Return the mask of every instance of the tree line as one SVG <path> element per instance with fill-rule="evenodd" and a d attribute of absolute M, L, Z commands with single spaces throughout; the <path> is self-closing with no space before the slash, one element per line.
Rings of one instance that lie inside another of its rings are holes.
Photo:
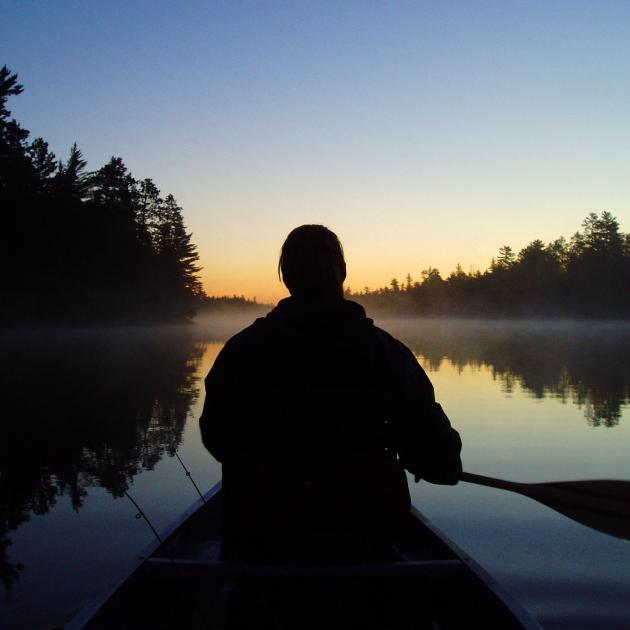
<path fill-rule="evenodd" d="M 210 314 L 238 312 L 258 314 L 265 314 L 273 308 L 273 304 L 259 303 L 255 297 L 251 298 L 247 298 L 243 295 L 239 296 L 235 295 L 229 296 L 206 296 L 200 299 L 197 310 L 199 314 L 206 313 Z"/>
<path fill-rule="evenodd" d="M 25 324 L 45 322 L 78 323 L 182 320 L 191 316 L 203 292 L 199 278 L 198 253 L 185 226 L 181 207 L 172 195 L 163 195 L 151 179 L 136 180 L 119 157 L 114 157 L 98 170 L 90 171 L 80 149 L 74 143 L 66 160 L 58 160 L 41 137 L 30 141 L 30 133 L 15 120 L 7 108 L 8 99 L 24 91 L 17 78 L 5 65 L 0 71 L 0 210 L 3 224 L 0 239 L 0 323 Z"/>
<path fill-rule="evenodd" d="M 443 278 L 438 269 L 430 267 L 421 272 L 421 280 L 416 282 L 409 273 L 404 282 L 394 278 L 388 287 L 372 290 L 367 287 L 360 292 L 346 291 L 346 296 L 361 303 L 372 312 L 385 314 L 469 316 L 476 317 L 555 317 L 630 318 L 630 234 L 621 232 L 618 221 L 611 213 L 605 211 L 600 214 L 590 213 L 582 224 L 582 228 L 568 240 L 563 237 L 546 244 L 537 238 L 517 253 L 509 246 L 503 246 L 485 271 L 464 272 L 459 264 L 447 278 Z"/>

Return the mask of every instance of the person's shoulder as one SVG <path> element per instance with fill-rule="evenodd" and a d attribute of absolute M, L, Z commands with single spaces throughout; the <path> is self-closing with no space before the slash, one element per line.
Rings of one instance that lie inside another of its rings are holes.
<path fill-rule="evenodd" d="M 406 345 L 401 341 L 385 330 L 373 325 L 374 333 L 390 367 L 397 373 L 401 371 L 406 374 L 421 374 L 423 378 L 427 378 L 421 366 L 415 353 Z"/>
<path fill-rule="evenodd" d="M 411 350 L 401 341 L 385 330 L 375 325 L 373 327 L 374 334 L 381 342 L 389 347 L 392 351 L 406 355 L 410 355 L 414 356 Z"/>
<path fill-rule="evenodd" d="M 235 334 L 226 341 L 222 350 L 223 353 L 237 351 L 253 345 L 259 343 L 261 338 L 265 336 L 264 326 L 260 326 L 260 322 L 264 322 L 265 318 L 258 318 L 251 324 Z"/>
<path fill-rule="evenodd" d="M 373 319 L 367 316 L 365 309 L 361 304 L 350 300 L 344 300 L 344 305 L 347 312 L 352 313 L 355 323 L 359 324 L 362 331 L 377 340 L 381 346 L 387 348 L 394 353 L 401 353 L 405 355 L 413 354 L 406 345 L 392 335 L 392 334 L 376 325 Z"/>

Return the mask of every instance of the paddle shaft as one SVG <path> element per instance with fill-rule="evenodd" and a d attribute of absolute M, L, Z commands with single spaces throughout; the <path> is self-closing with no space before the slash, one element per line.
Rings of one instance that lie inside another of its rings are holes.
<path fill-rule="evenodd" d="M 504 489 L 509 491 L 520 492 L 527 487 L 527 484 L 509 481 L 467 472 L 463 472 L 460 477 L 460 480 L 476 484 L 477 485 L 483 485 L 488 487 Z"/>

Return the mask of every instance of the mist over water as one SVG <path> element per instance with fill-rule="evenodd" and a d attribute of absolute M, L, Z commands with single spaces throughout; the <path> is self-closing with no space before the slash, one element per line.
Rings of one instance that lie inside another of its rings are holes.
<path fill-rule="evenodd" d="M 173 455 L 177 450 L 203 491 L 220 478 L 220 468 L 201 446 L 197 422 L 203 401 L 203 379 L 226 340 L 260 315 L 247 310 L 198 317 L 194 324 L 181 326 L 23 331 L 0 334 L 3 365 L 0 376 L 6 406 L 0 420 L 3 439 L 0 444 L 0 571 L 5 595 L 0 606 L 0 625 L 15 628 L 45 627 L 66 621 L 86 600 L 108 591 L 152 537 L 125 495 L 128 491 L 161 530 L 195 499 L 194 490 Z M 627 413 L 630 388 L 630 327 L 627 323 L 568 321 L 508 321 L 399 319 L 376 322 L 410 347 L 431 378 L 438 399 L 462 436 L 464 465 L 469 471 L 523 481 L 593 478 L 630 478 L 630 420 Z M 413 502 L 499 579 L 549 627 L 581 627 L 578 613 L 602 627 L 623 627 L 618 620 L 630 617 L 630 550 L 625 543 L 590 530 L 525 498 L 463 484 L 451 489 L 423 483 L 412 485 Z M 570 603 L 572 587 L 593 593 L 572 610 Z M 601 589 L 613 579 L 615 588 Z"/>
<path fill-rule="evenodd" d="M 253 312 L 251 309 L 241 309 L 237 308 L 222 312 L 216 313 L 208 312 L 199 314 L 194 318 L 193 325 L 198 334 L 205 339 L 212 340 L 223 343 L 229 339 L 229 338 L 253 323 L 257 317 L 263 317 L 272 307 L 264 308 L 264 307 Z"/>

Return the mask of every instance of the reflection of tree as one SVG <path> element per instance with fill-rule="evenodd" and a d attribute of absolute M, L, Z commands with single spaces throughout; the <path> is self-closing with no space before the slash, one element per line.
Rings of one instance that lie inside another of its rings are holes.
<path fill-rule="evenodd" d="M 519 322 L 495 322 L 452 320 L 414 320 L 408 321 L 387 322 L 385 326 L 411 347 L 416 354 L 423 355 L 427 370 L 438 370 L 443 359 L 448 358 L 460 371 L 464 367 L 488 366 L 506 393 L 511 393 L 517 384 L 536 398 L 551 396 L 564 402 L 571 401 L 583 409 L 589 425 L 611 427 L 619 424 L 623 406 L 630 401 L 630 328 L 625 324 L 570 322 L 541 322 L 530 324 Z"/>
<path fill-rule="evenodd" d="M 0 338 L 3 364 L 0 380 L 5 397 L 0 423 L 2 438 L 0 446 L 0 567 L 2 578 L 8 586 L 20 568 L 8 563 L 7 548 L 10 544 L 7 533 L 35 514 L 46 514 L 63 494 L 69 497 L 75 510 L 80 509 L 92 485 L 104 487 L 115 496 L 122 496 L 134 476 L 143 470 L 152 469 L 165 453 L 173 456 L 180 443 L 188 411 L 198 392 L 194 386 L 194 371 L 203 351 L 187 333 L 132 332 L 119 330 L 112 332 L 87 332 L 16 334 Z"/>
<path fill-rule="evenodd" d="M 11 586 L 15 580 L 19 578 L 20 571 L 25 567 L 20 563 L 14 563 L 9 561 L 8 553 L 8 549 L 11 545 L 11 540 L 4 532 L 0 534 L 0 580 L 5 588 L 5 593 L 9 594 Z"/>

